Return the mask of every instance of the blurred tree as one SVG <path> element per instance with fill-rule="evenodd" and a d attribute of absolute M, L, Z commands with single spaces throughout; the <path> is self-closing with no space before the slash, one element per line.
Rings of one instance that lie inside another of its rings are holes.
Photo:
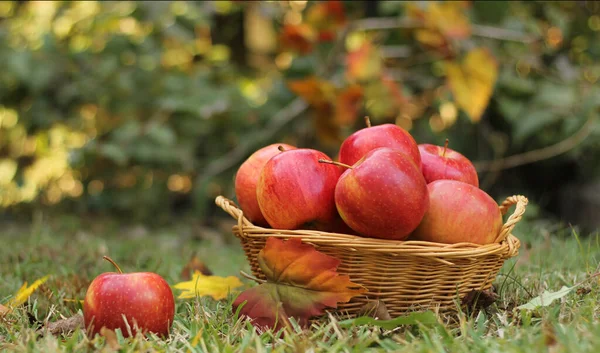
<path fill-rule="evenodd" d="M 477 162 L 485 189 L 496 194 L 532 191 L 541 197 L 559 182 L 589 180 L 600 177 L 597 156 L 600 149 L 596 119 L 599 102 L 600 10 L 598 2 L 489 2 L 281 1 L 147 2 L 49 1 L 38 2 L 0 1 L 0 124 L 0 206 L 7 211 L 46 205 L 79 212 L 107 212 L 124 217 L 160 221 L 189 209 L 204 220 L 214 211 L 213 200 L 219 193 L 233 198 L 232 183 L 236 167 L 255 150 L 276 140 L 321 149 L 334 157 L 343 138 L 364 125 L 362 117 L 369 114 L 375 124 L 393 122 L 409 130 L 419 142 L 441 143 L 449 137 L 451 146 Z M 539 175 L 542 168 L 563 169 L 565 175 L 550 172 Z M 534 168 L 518 166 L 538 160 Z"/>

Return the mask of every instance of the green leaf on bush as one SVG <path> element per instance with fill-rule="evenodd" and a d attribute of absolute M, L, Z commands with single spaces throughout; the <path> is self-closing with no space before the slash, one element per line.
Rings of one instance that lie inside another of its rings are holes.
<path fill-rule="evenodd" d="M 555 292 L 544 291 L 540 296 L 534 298 L 527 303 L 517 307 L 517 309 L 534 310 L 539 308 L 548 306 L 555 300 L 560 299 L 564 297 L 577 287 L 575 286 L 571 287 L 563 286 L 562 288 Z"/>
<path fill-rule="evenodd" d="M 378 326 L 387 330 L 391 330 L 404 325 L 415 325 L 419 324 L 428 325 L 433 325 L 438 323 L 436 315 L 432 311 L 416 312 L 405 316 L 401 316 L 390 320 L 377 320 L 371 317 L 363 316 L 338 322 L 340 327 L 344 328 L 348 328 L 353 326 L 368 325 Z"/>

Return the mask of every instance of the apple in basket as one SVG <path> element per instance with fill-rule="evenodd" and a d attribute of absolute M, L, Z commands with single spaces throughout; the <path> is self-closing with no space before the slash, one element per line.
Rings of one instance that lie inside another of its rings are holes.
<path fill-rule="evenodd" d="M 237 200 L 246 218 L 254 224 L 258 226 L 267 226 L 268 224 L 261 212 L 258 204 L 256 189 L 259 177 L 263 167 L 269 159 L 277 154 L 281 153 L 278 147 L 281 146 L 287 150 L 295 149 L 296 147 L 286 144 L 271 144 L 256 151 L 245 160 L 237 171 L 235 178 L 235 192 Z"/>
<path fill-rule="evenodd" d="M 493 243 L 499 234 L 503 223 L 502 216 L 498 205 L 492 197 L 479 188 L 464 182 L 453 180 L 437 180 L 428 184 L 429 196 L 429 208 L 419 226 L 412 235 L 410 239 L 442 243 L 451 243 L 468 242 L 482 245 Z"/>
<path fill-rule="evenodd" d="M 334 197 L 334 190 L 339 177 L 343 173 L 343 168 L 333 165 L 319 163 L 319 159 L 332 161 L 325 153 L 312 149 L 300 148 L 288 150 L 283 149 L 280 153 L 269 159 L 263 168 L 257 186 L 257 199 L 262 213 L 271 227 L 277 229 L 310 229 L 324 231 L 329 231 L 338 226 L 339 216 L 336 209 Z"/>
<path fill-rule="evenodd" d="M 361 235 L 368 237 L 397 240 L 404 240 L 419 224 L 428 208 L 429 200 L 426 182 L 419 168 L 410 156 L 396 149 L 383 147 L 372 150 L 352 166 L 345 165 L 347 169 L 340 178 L 335 189 L 335 201 L 339 214 L 348 226 Z M 322 160 L 321 163 L 340 163 Z"/>
<path fill-rule="evenodd" d="M 448 140 L 446 140 L 445 145 L 440 146 L 429 144 L 419 144 L 418 147 L 421 157 L 423 174 L 427 182 L 430 183 L 436 180 L 447 179 L 462 181 L 473 185 L 477 187 L 479 186 L 478 176 L 475 168 L 471 161 L 458 152 L 448 148 Z"/>
<path fill-rule="evenodd" d="M 353 133 L 342 142 L 339 153 L 339 162 L 349 165 L 353 165 L 359 160 L 368 152 L 376 148 L 383 147 L 388 147 L 400 150 L 412 158 L 418 167 L 421 168 L 421 158 L 417 144 L 412 136 L 409 132 L 398 126 L 393 124 L 384 124 L 376 126 L 371 126 L 367 117 L 367 127 Z"/>

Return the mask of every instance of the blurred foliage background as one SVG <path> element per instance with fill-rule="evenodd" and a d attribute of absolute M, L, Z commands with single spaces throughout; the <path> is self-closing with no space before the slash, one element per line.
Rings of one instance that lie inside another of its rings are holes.
<path fill-rule="evenodd" d="M 278 141 L 322 150 L 334 158 L 342 139 L 363 126 L 366 114 L 374 124 L 395 123 L 409 130 L 419 142 L 443 144 L 444 140 L 476 163 L 484 189 L 500 200 L 509 194 L 524 193 L 544 211 L 574 223 L 594 225 L 595 214 L 600 211 L 600 130 L 597 118 L 600 104 L 600 2 L 591 1 L 544 2 L 540 1 L 439 2 L 345 1 L 204 1 L 144 2 L 118 1 L 2 1 L 0 11 L 0 218 L 27 218 L 36 210 L 85 216 L 108 215 L 136 221 L 172 222 L 175 215 L 190 215 L 203 223 L 222 215 L 213 203 L 219 193 L 234 199 L 233 180 L 237 167 L 256 149 Z"/>

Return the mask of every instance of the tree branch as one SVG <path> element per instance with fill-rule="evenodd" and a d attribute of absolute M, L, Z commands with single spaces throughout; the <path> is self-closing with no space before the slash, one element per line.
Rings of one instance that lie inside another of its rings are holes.
<path fill-rule="evenodd" d="M 382 17 L 380 18 L 367 18 L 355 21 L 352 28 L 359 30 L 379 30 L 402 29 L 424 29 L 423 23 L 417 20 L 405 17 L 404 18 L 388 17 Z M 517 31 L 496 27 L 475 24 L 471 24 L 471 33 L 475 36 L 501 40 L 512 41 L 528 44 L 538 40 L 537 36 Z"/>
<path fill-rule="evenodd" d="M 478 172 L 491 171 L 496 171 L 508 169 L 527 164 L 549 159 L 569 151 L 581 144 L 592 132 L 595 126 L 596 120 L 595 112 L 592 112 L 582 127 L 575 133 L 569 137 L 553 145 L 500 159 L 491 161 L 474 162 L 475 167 Z"/>
<path fill-rule="evenodd" d="M 245 140 L 228 153 L 210 163 L 198 177 L 196 180 L 198 185 L 203 185 L 216 176 L 222 173 L 241 162 L 246 155 L 262 143 L 272 138 L 284 127 L 307 110 L 308 104 L 301 98 L 296 98 L 281 110 L 277 112 L 265 127 L 253 135 L 253 138 Z M 330 54 L 321 67 L 316 70 L 317 76 L 324 76 L 333 70 L 333 66 L 336 64 L 337 52 L 343 50 L 346 36 L 350 32 L 351 24 L 343 30 L 341 35 L 334 45 Z"/>
<path fill-rule="evenodd" d="M 232 150 L 223 156 L 209 163 L 202 173 L 198 178 L 199 185 L 202 185 L 209 180 L 232 167 L 241 161 L 247 154 L 251 150 L 261 143 L 271 138 L 282 128 L 289 123 L 296 117 L 303 113 L 307 109 L 308 105 L 305 101 L 300 98 L 296 98 L 286 106 L 275 114 L 265 128 L 254 134 L 254 138 L 248 139 L 239 144 Z"/>

